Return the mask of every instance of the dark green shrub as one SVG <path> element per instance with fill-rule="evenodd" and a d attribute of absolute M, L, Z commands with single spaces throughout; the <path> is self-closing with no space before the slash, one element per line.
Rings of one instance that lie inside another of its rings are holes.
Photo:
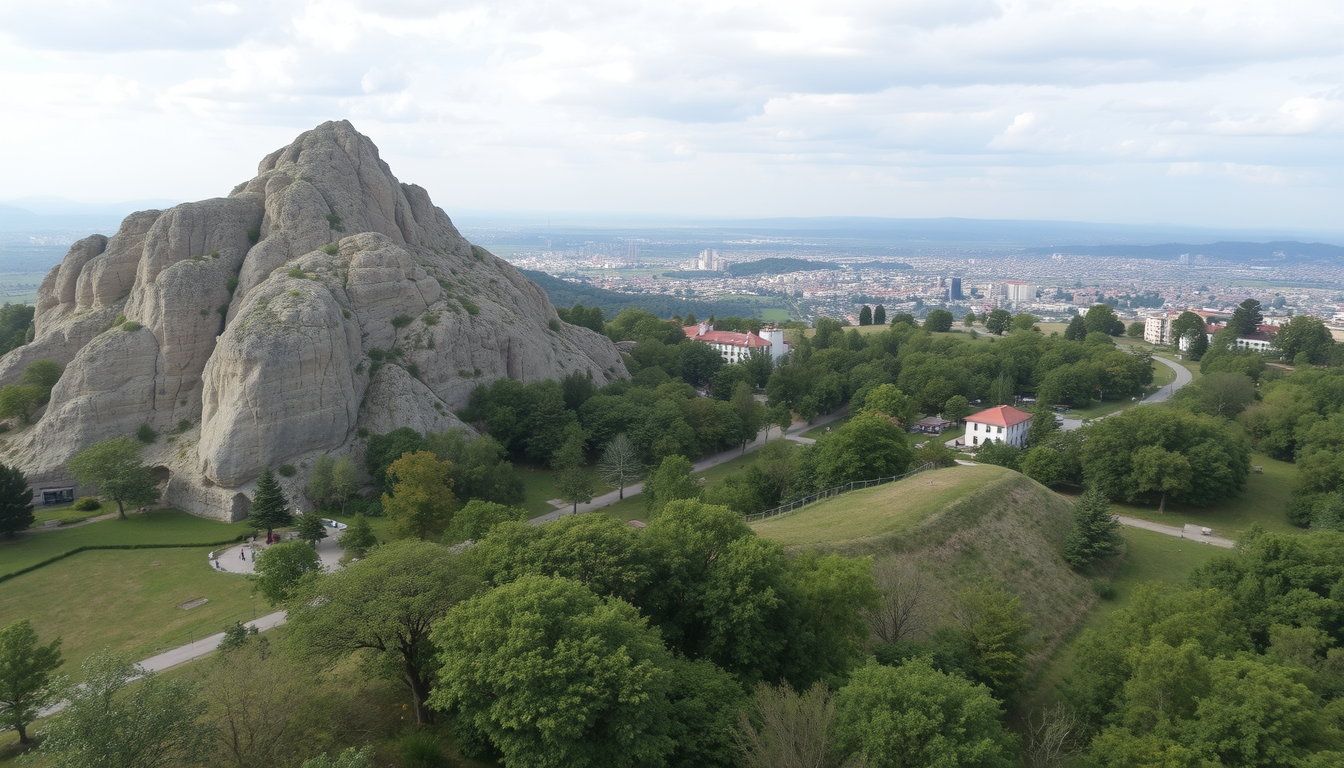
<path fill-rule="evenodd" d="M 148 423 L 141 425 L 137 431 L 136 436 L 139 441 L 146 444 L 152 444 L 157 440 L 158 434 Z"/>
<path fill-rule="evenodd" d="M 193 425 L 190 419 L 181 419 L 178 423 L 176 428 L 177 432 L 181 433 L 186 431 L 190 429 Z"/>
<path fill-rule="evenodd" d="M 367 438 L 369 434 L 368 428 L 363 427 L 359 427 L 357 430 L 357 437 L 362 438 Z"/>
<path fill-rule="evenodd" d="M 413 363 L 404 366 L 404 368 L 410 375 L 418 380 L 421 376 L 417 365 Z"/>
<path fill-rule="evenodd" d="M 370 359 L 376 362 L 380 362 L 384 360 L 386 356 L 386 352 L 380 348 L 375 348 L 369 349 L 368 355 Z"/>
<path fill-rule="evenodd" d="M 422 731 L 414 731 L 402 737 L 400 744 L 401 764 L 404 768 L 439 768 L 447 764 L 441 745 L 433 735 Z"/>
<path fill-rule="evenodd" d="M 330 255 L 334 255 L 338 253 L 339 249 L 337 245 L 333 244 L 328 244 L 330 245 L 324 246 L 322 250 L 326 253 Z"/>
<path fill-rule="evenodd" d="M 238 277 L 232 277 L 227 281 L 226 286 L 229 292 L 231 293 L 235 291 L 238 285 Z"/>
<path fill-rule="evenodd" d="M 337 214 L 333 213 L 326 217 L 329 224 L 330 229 L 340 232 L 344 232 L 345 230 L 341 219 Z"/>
<path fill-rule="evenodd" d="M 283 464 L 277 470 L 278 474 L 284 477 L 293 477 L 297 471 L 293 464 Z"/>
<path fill-rule="evenodd" d="M 559 332 L 561 328 L 559 321 L 556 319 L 551 319 L 548 323 L 550 330 L 554 332 Z"/>
<path fill-rule="evenodd" d="M 361 514 L 367 517 L 381 517 L 383 513 L 382 501 L 380 496 L 375 496 L 368 498 L 358 498 L 350 500 L 346 506 L 346 514 L 351 516 Z"/>
<path fill-rule="evenodd" d="M 260 227 L 253 227 L 248 229 L 247 235 L 250 243 L 254 245 L 260 241 Z"/>
<path fill-rule="evenodd" d="M 126 332 L 133 332 L 137 331 L 142 327 L 139 323 L 132 321 L 127 321 L 121 324 L 121 328 Z"/>
<path fill-rule="evenodd" d="M 306 278 L 306 273 L 301 269 L 296 267 L 289 270 L 288 272 L 288 276 L 296 278 Z"/>
<path fill-rule="evenodd" d="M 80 511 L 94 511 L 101 508 L 101 503 L 97 497 L 89 497 L 85 496 L 78 499 L 73 505 L 73 509 Z"/>
<path fill-rule="evenodd" d="M 457 297 L 458 301 L 469 314 L 474 316 L 479 314 L 480 310 L 479 306 L 464 297 Z"/>
<path fill-rule="evenodd" d="M 426 313 L 422 318 L 423 322 L 430 327 L 438 324 L 440 320 L 440 314 L 436 312 L 429 313 Z"/>
<path fill-rule="evenodd" d="M 1092 581 L 1091 584 L 1094 591 L 1100 599 L 1108 601 L 1115 599 L 1117 592 L 1116 588 L 1111 580 L 1099 578 Z"/>
<path fill-rule="evenodd" d="M 413 319 L 411 316 L 403 314 L 395 317 L 391 320 L 393 327 L 398 329 L 406 327 L 411 323 Z"/>

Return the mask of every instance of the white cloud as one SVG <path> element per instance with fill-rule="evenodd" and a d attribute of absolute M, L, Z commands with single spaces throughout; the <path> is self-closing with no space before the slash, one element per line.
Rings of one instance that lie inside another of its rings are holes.
<path fill-rule="evenodd" d="M 259 157 L 321 120 L 348 117 L 376 140 L 395 170 L 448 206 L 660 210 L 672 213 L 946 215 L 1149 220 L 1184 215 L 1152 185 L 1193 185 L 1182 198 L 1243 196 L 1260 204 L 1189 207 L 1191 223 L 1246 222 L 1244 216 L 1338 227 L 1329 205 L 1344 207 L 1339 138 L 1344 131 L 1344 7 L 1335 0 L 1201 0 L 690 0 L 660 4 L 621 0 L 453 0 L 239 0 L 185 3 L 156 0 L 52 0 L 0 6 L 0 100 L 19 107 L 0 127 L 0 142 L 10 147 L 0 198 L 53 193 L 106 199 L 219 195 L 250 173 Z M 174 148 L 173 162 L 145 161 L 165 146 Z M 63 159 L 39 164 L 18 154 Z"/>

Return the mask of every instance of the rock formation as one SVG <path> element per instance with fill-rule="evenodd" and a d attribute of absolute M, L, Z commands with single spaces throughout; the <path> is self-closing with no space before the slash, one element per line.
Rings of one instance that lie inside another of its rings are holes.
<path fill-rule="evenodd" d="M 164 503 L 213 518 L 236 519 L 246 510 L 247 494 L 264 464 L 306 466 L 320 454 L 363 454 L 364 436 L 407 426 L 423 431 L 465 427 L 452 413 L 465 405 L 473 388 L 505 376 L 529 382 L 585 371 L 599 384 L 627 375 L 614 345 L 597 333 L 560 322 L 543 291 L 506 263 L 466 241 L 422 188 L 397 181 L 371 141 L 344 121 L 323 124 L 262 161 L 257 176 L 221 198 L 130 215 L 112 238 L 96 235 L 77 242 L 42 283 L 37 303 L 34 341 L 0 358 L 0 384 L 14 383 L 33 359 L 52 359 L 67 367 L 35 425 L 6 437 L 2 460 L 23 467 L 34 486 L 65 477 L 67 460 L 95 440 L 130 435 L 146 423 L 163 436 L 145 450 L 166 479 Z M 299 472 L 287 489 L 294 495 L 307 473 Z"/>

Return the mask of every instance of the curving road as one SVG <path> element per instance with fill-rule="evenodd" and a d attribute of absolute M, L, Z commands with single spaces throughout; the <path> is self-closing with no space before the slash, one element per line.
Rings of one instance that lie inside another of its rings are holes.
<path fill-rule="evenodd" d="M 1175 375 L 1174 381 L 1142 399 L 1142 404 L 1148 404 L 1165 402 L 1178 390 L 1191 382 L 1193 377 L 1192 373 L 1183 365 L 1153 355 L 1152 359 L 1172 369 Z M 1061 425 L 1062 431 L 1072 431 L 1080 428 L 1084 422 L 1080 419 L 1064 418 Z M 1123 412 L 1124 408 L 1096 418 L 1103 418 Z"/>

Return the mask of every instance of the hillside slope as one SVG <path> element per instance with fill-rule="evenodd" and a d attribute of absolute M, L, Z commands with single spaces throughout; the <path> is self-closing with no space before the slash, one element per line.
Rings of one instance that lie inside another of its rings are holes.
<path fill-rule="evenodd" d="M 1071 505 L 1066 500 L 1019 473 L 992 465 L 954 467 L 923 473 L 897 483 L 845 494 L 784 516 L 752 524 L 758 534 L 795 549 L 812 548 L 854 556 L 872 556 L 876 564 L 892 558 L 913 565 L 928 577 L 929 605 L 933 606 L 930 629 L 952 622 L 951 608 L 958 590 L 985 582 L 1021 596 L 1026 610 L 1032 614 L 1036 660 L 1047 656 L 1096 600 L 1089 583 L 1066 565 L 1059 552 L 1070 523 Z"/>

